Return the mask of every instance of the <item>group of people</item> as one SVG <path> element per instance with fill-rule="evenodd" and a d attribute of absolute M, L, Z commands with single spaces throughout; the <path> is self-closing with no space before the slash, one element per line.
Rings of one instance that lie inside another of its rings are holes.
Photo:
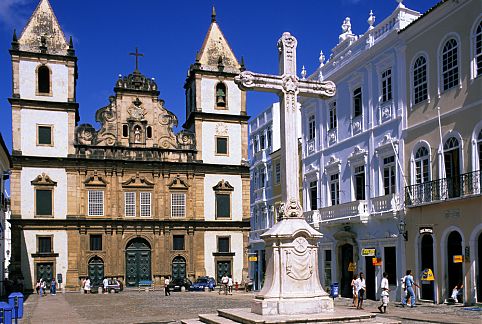
<path fill-rule="evenodd" d="M 55 278 L 54 277 L 51 281 L 49 286 L 46 279 L 40 278 L 37 282 L 35 287 L 37 295 L 38 293 L 40 297 L 43 297 L 47 295 L 47 288 L 49 288 L 51 296 L 52 295 L 56 295 L 57 285 Z"/>
<path fill-rule="evenodd" d="M 229 294 L 232 295 L 233 287 L 233 280 L 231 275 L 229 275 L 229 276 L 225 273 L 221 279 L 221 282 L 220 289 L 218 293 L 219 294 L 221 294 L 221 290 L 223 290 L 225 295 Z"/>
<path fill-rule="evenodd" d="M 353 293 L 353 301 L 352 306 L 358 309 L 363 310 L 363 302 L 365 298 L 366 290 L 366 282 L 365 277 L 363 272 L 360 272 L 359 275 L 355 274 L 352 280 L 351 285 Z M 383 274 L 383 278 L 381 282 L 381 297 L 382 304 L 378 308 L 381 313 L 386 313 L 389 300 L 389 292 L 390 292 L 388 279 L 388 275 L 385 271 Z"/>

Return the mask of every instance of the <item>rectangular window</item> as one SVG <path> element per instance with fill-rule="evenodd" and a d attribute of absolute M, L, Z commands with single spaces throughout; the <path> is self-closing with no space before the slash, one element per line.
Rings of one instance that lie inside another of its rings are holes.
<path fill-rule="evenodd" d="M 52 145 L 52 126 L 38 126 L 37 130 L 38 132 L 38 145 Z"/>
<path fill-rule="evenodd" d="M 354 109 L 353 113 L 353 117 L 361 116 L 362 114 L 363 109 L 362 108 L 362 93 L 361 88 L 358 88 L 354 90 L 353 95 L 353 105 Z"/>
<path fill-rule="evenodd" d="M 260 171 L 260 188 L 262 188 L 266 187 L 266 170 L 267 169 L 263 168 Z"/>
<path fill-rule="evenodd" d="M 265 138 L 264 134 L 261 134 L 260 137 L 260 149 L 263 150 L 265 149 Z"/>
<path fill-rule="evenodd" d="M 129 134 L 128 125 L 122 125 L 122 136 L 124 137 L 128 137 Z"/>
<path fill-rule="evenodd" d="M 140 216 L 143 217 L 151 217 L 151 193 L 149 192 L 141 192 L 140 195 Z"/>
<path fill-rule="evenodd" d="M 315 138 L 316 134 L 316 120 L 314 115 L 311 115 L 309 118 L 308 131 L 309 129 L 308 136 L 308 140 L 312 140 Z"/>
<path fill-rule="evenodd" d="M 396 178 L 395 169 L 395 159 L 394 155 L 383 159 L 384 164 L 383 169 L 384 194 L 387 195 L 396 193 L 395 192 L 395 182 Z"/>
<path fill-rule="evenodd" d="M 230 213 L 230 194 L 218 193 L 216 193 L 216 218 L 230 218 L 231 214 Z"/>
<path fill-rule="evenodd" d="M 228 237 L 218 237 L 218 252 L 226 253 L 230 252 L 230 238 Z"/>
<path fill-rule="evenodd" d="M 358 200 L 365 200 L 365 173 L 364 166 L 357 166 L 359 167 L 355 167 L 355 175 L 354 173 L 355 181 L 355 199 Z"/>
<path fill-rule="evenodd" d="M 51 189 L 36 189 L 35 192 L 36 198 L 35 196 L 36 202 L 36 215 L 39 216 L 53 216 L 53 200 L 52 198 L 53 194 L 53 190 Z"/>
<path fill-rule="evenodd" d="M 331 200 L 331 204 L 332 206 L 340 204 L 339 203 L 339 175 L 338 173 L 336 174 L 330 175 L 330 188 Z"/>
<path fill-rule="evenodd" d="M 317 189 L 318 189 L 317 185 L 317 181 L 313 181 L 311 182 L 310 183 L 310 206 L 312 211 L 317 209 L 318 208 L 317 203 Z"/>
<path fill-rule="evenodd" d="M 173 235 L 173 250 L 185 250 L 185 239 L 184 235 Z"/>
<path fill-rule="evenodd" d="M 271 147 L 272 145 L 272 133 L 271 129 L 268 129 L 267 132 L 267 147 Z"/>
<path fill-rule="evenodd" d="M 416 184 L 424 183 L 429 181 L 429 159 L 427 158 L 423 158 L 425 159 L 420 159 L 415 161 L 416 173 Z"/>
<path fill-rule="evenodd" d="M 48 236 L 47 237 L 39 236 L 38 239 L 38 253 L 52 253 L 52 237 Z"/>
<path fill-rule="evenodd" d="M 216 154 L 219 155 L 228 155 L 228 138 L 226 137 L 216 137 Z"/>
<path fill-rule="evenodd" d="M 102 235 L 100 234 L 91 234 L 90 237 L 90 251 L 101 251 L 102 249 Z"/>
<path fill-rule="evenodd" d="M 392 100 L 392 84 L 391 73 L 391 69 L 388 69 L 383 72 L 382 73 L 382 102 L 386 102 Z"/>
<path fill-rule="evenodd" d="M 329 112 L 329 129 L 335 129 L 337 126 L 337 117 L 336 106 L 336 102 L 332 102 L 330 105 Z"/>
<path fill-rule="evenodd" d="M 258 152 L 258 141 L 256 137 L 256 136 L 255 134 L 253 141 L 253 154 L 257 152 Z"/>
<path fill-rule="evenodd" d="M 172 193 L 171 196 L 171 217 L 185 217 L 186 205 L 186 201 L 185 197 L 186 197 L 185 193 Z"/>
<path fill-rule="evenodd" d="M 279 184 L 281 180 L 281 169 L 280 162 L 276 162 L 275 167 L 275 178 L 276 184 Z"/>
<path fill-rule="evenodd" d="M 136 196 L 135 192 L 125 192 L 125 216 L 128 217 L 135 217 L 136 215 Z"/>
<path fill-rule="evenodd" d="M 332 282 L 331 276 L 332 262 L 332 255 L 331 250 L 325 250 L 324 266 L 324 288 L 330 287 L 330 285 Z"/>
<path fill-rule="evenodd" d="M 104 192 L 99 190 L 89 190 L 88 193 L 88 215 L 91 216 L 103 216 L 104 214 Z"/>

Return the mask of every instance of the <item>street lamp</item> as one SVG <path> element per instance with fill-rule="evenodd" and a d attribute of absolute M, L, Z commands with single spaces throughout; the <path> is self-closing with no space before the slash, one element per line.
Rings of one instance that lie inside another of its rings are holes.
<path fill-rule="evenodd" d="M 398 226 L 399 226 L 399 234 L 403 236 L 406 242 L 407 240 L 408 242 L 408 231 L 406 229 L 406 221 L 405 223 L 404 219 L 401 219 Z"/>

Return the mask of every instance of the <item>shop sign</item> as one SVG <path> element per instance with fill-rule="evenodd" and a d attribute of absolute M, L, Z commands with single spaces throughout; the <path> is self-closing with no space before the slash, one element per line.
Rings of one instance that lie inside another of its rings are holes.
<path fill-rule="evenodd" d="M 432 270 L 429 268 L 427 268 L 423 270 L 421 278 L 422 281 L 434 281 L 434 276 Z"/>
<path fill-rule="evenodd" d="M 362 249 L 362 256 L 366 256 L 368 257 L 373 256 L 371 257 L 375 256 L 376 250 L 375 248 L 364 248 L 366 249 Z"/>
<path fill-rule="evenodd" d="M 453 263 L 462 263 L 463 261 L 463 255 L 454 255 L 453 258 Z"/>
<path fill-rule="evenodd" d="M 373 266 L 382 266 L 382 260 L 383 259 L 379 258 L 374 257 L 373 259 L 372 257 L 372 262 Z"/>
<path fill-rule="evenodd" d="M 420 227 L 419 230 L 419 234 L 433 234 L 433 228 L 431 227 Z"/>
<path fill-rule="evenodd" d="M 258 261 L 257 256 L 249 256 L 248 259 L 250 262 L 257 262 Z"/>
<path fill-rule="evenodd" d="M 348 267 L 348 271 L 351 272 L 355 272 L 356 270 L 356 263 L 354 262 L 350 262 Z"/>

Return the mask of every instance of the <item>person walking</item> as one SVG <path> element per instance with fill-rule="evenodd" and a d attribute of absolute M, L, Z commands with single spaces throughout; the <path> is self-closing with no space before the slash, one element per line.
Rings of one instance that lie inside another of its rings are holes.
<path fill-rule="evenodd" d="M 85 281 L 84 286 L 84 290 L 86 294 L 92 293 L 91 292 L 91 283 L 90 278 L 87 278 Z"/>
<path fill-rule="evenodd" d="M 233 280 L 231 275 L 229 276 L 228 277 L 228 292 L 231 296 L 232 295 L 233 287 Z"/>
<path fill-rule="evenodd" d="M 44 281 L 42 277 L 39 282 L 39 296 L 42 297 L 43 297 L 44 291 Z"/>
<path fill-rule="evenodd" d="M 170 293 L 168 285 L 169 285 L 170 281 L 169 276 L 166 276 L 165 280 L 164 280 L 165 296 L 170 296 Z"/>
<path fill-rule="evenodd" d="M 389 288 L 388 275 L 385 271 L 383 274 L 383 278 L 381 282 L 381 295 L 382 303 L 378 308 L 380 312 L 380 313 L 384 313 L 388 312 L 386 311 L 389 301 L 389 293 L 390 289 Z M 383 307 L 383 312 L 382 310 Z"/>
<path fill-rule="evenodd" d="M 50 291 L 51 295 L 56 295 L 56 291 L 57 285 L 55 278 L 53 278 L 51 282 Z"/>
<path fill-rule="evenodd" d="M 103 286 L 104 294 L 108 294 L 108 286 L 109 280 L 105 277 L 104 276 L 103 282 Z"/>
<path fill-rule="evenodd" d="M 357 283 L 356 285 L 358 290 L 357 291 L 358 300 L 357 309 L 363 310 L 363 301 L 365 296 L 366 288 L 366 283 L 363 272 L 360 272 L 359 277 L 356 281 Z"/>
<path fill-rule="evenodd" d="M 222 288 L 224 292 L 225 295 L 227 295 L 227 290 L 229 279 L 226 273 L 224 273 L 223 277 L 221 279 Z M 221 290 L 220 289 L 219 294 L 221 294 Z"/>
<path fill-rule="evenodd" d="M 405 283 L 407 294 L 406 298 L 402 300 L 402 307 L 406 307 L 409 298 L 410 298 L 411 304 L 411 308 L 415 307 L 415 296 L 413 288 L 413 286 L 420 288 L 414 281 L 411 270 L 407 270 L 406 272 Z"/>
<path fill-rule="evenodd" d="M 352 305 L 353 307 L 357 307 L 358 297 L 357 298 L 357 293 L 356 280 L 358 279 L 358 275 L 355 273 L 351 282 L 352 291 L 353 299 Z"/>

